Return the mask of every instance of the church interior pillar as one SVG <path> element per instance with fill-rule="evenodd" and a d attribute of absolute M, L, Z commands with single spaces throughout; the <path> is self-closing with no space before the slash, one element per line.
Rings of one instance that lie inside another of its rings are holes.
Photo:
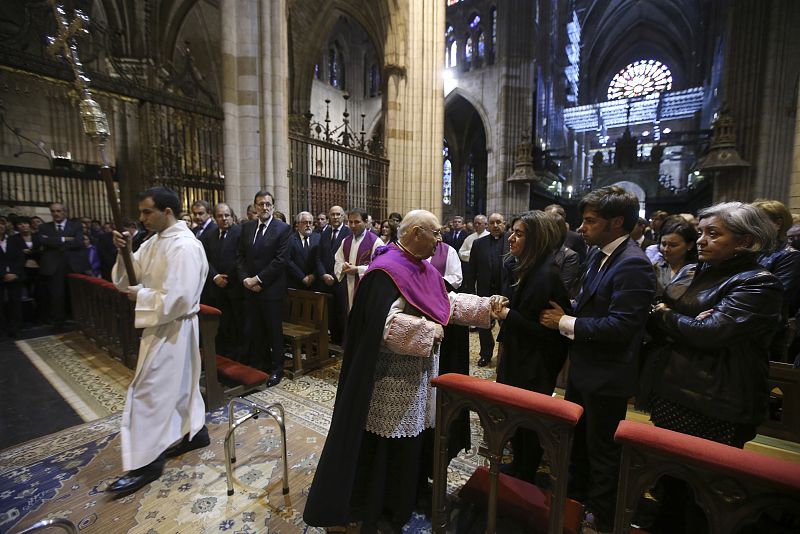
<path fill-rule="evenodd" d="M 789 199 L 788 206 L 793 213 L 800 213 L 800 113 L 795 112 L 795 126 L 793 140 L 793 145 L 792 168 L 791 173 Z M 800 84 L 797 91 L 795 110 L 800 109 Z"/>
<path fill-rule="evenodd" d="M 441 217 L 442 153 L 444 102 L 442 72 L 444 63 L 445 2 L 420 2 L 408 0 L 400 3 L 400 8 L 393 12 L 387 44 L 384 74 L 386 122 L 386 153 L 390 161 L 388 185 L 388 210 L 403 213 L 412 209 L 426 209 Z M 411 48 L 408 43 L 417 44 Z"/>

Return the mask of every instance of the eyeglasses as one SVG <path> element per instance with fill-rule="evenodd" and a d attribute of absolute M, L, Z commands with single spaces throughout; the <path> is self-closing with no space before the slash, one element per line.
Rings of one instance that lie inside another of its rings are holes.
<path fill-rule="evenodd" d="M 431 232 L 433 236 L 440 239 L 442 238 L 442 234 L 440 230 L 432 230 L 424 227 L 418 226 L 416 227 L 419 228 L 423 230 Z"/>
<path fill-rule="evenodd" d="M 273 204 L 269 202 L 264 201 L 262 202 L 255 203 L 255 206 L 257 206 L 269 208 L 273 206 Z"/>

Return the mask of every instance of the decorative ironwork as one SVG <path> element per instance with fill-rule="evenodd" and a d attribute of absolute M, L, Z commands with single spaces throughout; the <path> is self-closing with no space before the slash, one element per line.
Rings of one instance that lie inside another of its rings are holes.
<path fill-rule="evenodd" d="M 365 122 L 365 114 L 360 114 L 360 131 L 356 132 L 350 124 L 350 115 L 347 105 L 350 95 L 346 93 L 342 97 L 345 102 L 345 106 L 341 125 L 331 128 L 330 107 L 331 99 L 325 99 L 326 108 L 325 117 L 322 123 L 318 121 L 313 121 L 313 114 L 308 114 L 309 128 L 309 134 L 311 138 L 342 147 L 349 148 L 376 155 L 383 155 L 383 145 L 376 140 L 375 136 L 371 139 L 366 139 Z"/>

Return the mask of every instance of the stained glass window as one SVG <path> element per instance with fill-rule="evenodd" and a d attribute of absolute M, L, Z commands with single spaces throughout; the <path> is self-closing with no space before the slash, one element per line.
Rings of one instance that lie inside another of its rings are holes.
<path fill-rule="evenodd" d="M 465 47 L 465 58 L 467 62 L 471 61 L 472 60 L 473 50 L 473 41 L 471 36 L 467 36 Z"/>
<path fill-rule="evenodd" d="M 479 15 L 476 14 L 471 17 L 469 21 L 469 25 L 471 29 L 476 29 L 478 26 L 481 20 Z"/>
<path fill-rule="evenodd" d="M 320 72 L 319 63 L 316 63 L 314 67 L 314 77 L 317 79 L 321 79 L 321 74 Z"/>
<path fill-rule="evenodd" d="M 452 200 L 452 164 L 449 155 L 449 148 L 446 138 L 443 145 L 443 155 L 444 159 L 443 168 L 442 197 L 443 204 L 450 205 Z"/>
<path fill-rule="evenodd" d="M 380 84 L 380 78 L 377 66 L 378 65 L 372 64 L 369 71 L 369 96 L 373 97 L 378 95 Z"/>
<path fill-rule="evenodd" d="M 458 48 L 457 43 L 454 39 L 450 45 L 449 60 L 449 67 L 453 67 L 457 65 L 457 52 Z"/>
<path fill-rule="evenodd" d="M 650 93 L 667 91 L 672 88 L 672 75 L 670 70 L 667 66 L 656 60 L 641 60 L 630 64 L 615 75 L 609 86 L 607 94 L 609 100 L 614 99 L 642 96 Z"/>
<path fill-rule="evenodd" d="M 456 45 L 454 30 L 452 26 L 448 26 L 446 30 L 446 66 L 451 67 L 456 66 L 457 62 L 457 43 Z"/>
<path fill-rule="evenodd" d="M 478 33 L 477 44 L 477 51 L 478 57 L 484 57 L 485 51 L 485 41 L 484 34 L 481 32 Z"/>
<path fill-rule="evenodd" d="M 475 169 L 474 165 L 472 161 L 473 159 L 472 154 L 470 154 L 469 161 L 466 171 L 466 200 L 466 206 L 473 207 L 475 202 Z"/>
<path fill-rule="evenodd" d="M 497 12 L 496 8 L 492 8 L 490 12 L 491 28 L 491 42 L 492 50 L 494 53 L 496 49 L 497 29 Z"/>
<path fill-rule="evenodd" d="M 329 49 L 328 67 L 328 82 L 334 87 L 343 89 L 343 80 L 341 74 L 342 68 L 340 55 L 337 47 L 335 46 Z"/>

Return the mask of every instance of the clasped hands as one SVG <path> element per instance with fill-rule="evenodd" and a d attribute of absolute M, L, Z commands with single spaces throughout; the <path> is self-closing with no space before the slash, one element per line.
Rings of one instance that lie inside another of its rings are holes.
<path fill-rule="evenodd" d="M 491 315 L 492 319 L 504 320 L 508 314 L 509 308 L 508 309 L 509 300 L 507 297 L 500 295 L 494 295 L 490 297 Z"/>

